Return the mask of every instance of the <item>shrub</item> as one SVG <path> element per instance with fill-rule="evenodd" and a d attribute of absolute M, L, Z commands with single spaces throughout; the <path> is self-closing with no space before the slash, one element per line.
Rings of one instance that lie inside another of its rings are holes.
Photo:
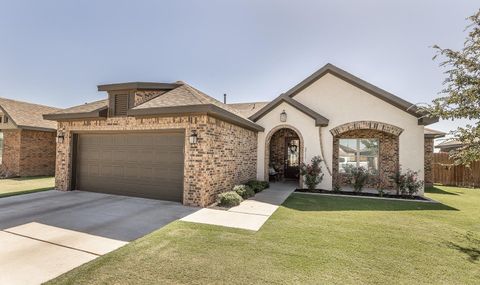
<path fill-rule="evenodd" d="M 379 175 L 372 176 L 370 177 L 371 183 L 372 181 L 380 197 L 383 197 L 386 192 L 385 191 L 385 190 L 388 186 L 388 182 L 387 178 L 383 175 L 377 174 Z"/>
<path fill-rule="evenodd" d="M 337 181 L 333 186 L 333 192 L 337 192 L 335 193 L 341 192 L 341 186 Z"/>
<path fill-rule="evenodd" d="M 236 185 L 235 187 L 234 185 L 233 191 L 235 192 L 239 195 L 244 199 L 247 199 L 255 195 L 254 189 L 253 191 L 252 188 L 247 185 Z"/>
<path fill-rule="evenodd" d="M 418 172 L 413 171 L 409 169 L 403 174 L 400 167 L 399 170 L 393 177 L 395 181 L 397 188 L 397 195 L 409 196 L 413 196 L 418 193 L 419 190 L 424 186 L 424 182 L 418 178 Z"/>
<path fill-rule="evenodd" d="M 370 174 L 366 168 L 361 166 L 359 167 L 352 167 L 348 169 L 348 172 L 350 183 L 353 187 L 355 192 L 361 192 L 363 188 L 368 181 L 370 176 Z"/>
<path fill-rule="evenodd" d="M 423 181 L 418 179 L 418 172 L 410 170 L 406 170 L 408 171 L 406 173 L 401 175 L 402 179 L 400 180 L 402 181 L 400 190 L 402 195 L 413 196 L 419 192 L 419 191 L 423 186 Z"/>
<path fill-rule="evenodd" d="M 218 195 L 219 203 L 220 206 L 229 207 L 236 206 L 240 204 L 243 200 L 241 196 L 239 195 L 234 191 L 228 191 L 230 192 L 225 192 Z"/>
<path fill-rule="evenodd" d="M 246 185 L 247 185 L 256 193 L 260 192 L 269 187 L 269 183 L 266 181 L 251 180 L 246 183 Z"/>
<path fill-rule="evenodd" d="M 306 164 L 302 163 L 300 166 L 300 173 L 305 179 L 305 183 L 307 186 L 309 190 L 314 190 L 315 188 L 323 179 L 324 173 L 323 175 L 322 170 L 320 164 L 323 160 L 318 156 L 314 156 L 311 161 L 311 164 Z"/>

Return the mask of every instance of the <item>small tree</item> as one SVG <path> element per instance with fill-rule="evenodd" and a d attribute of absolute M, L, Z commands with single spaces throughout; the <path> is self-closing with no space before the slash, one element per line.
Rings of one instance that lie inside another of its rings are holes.
<path fill-rule="evenodd" d="M 475 161 L 480 160 L 480 49 L 480 9 L 476 13 L 467 19 L 472 23 L 467 26 L 468 36 L 464 43 L 464 47 L 459 51 L 442 48 L 436 45 L 433 48 L 437 50 L 437 54 L 434 59 L 440 56 L 445 57 L 444 61 L 439 64 L 446 69 L 445 73 L 447 77 L 444 81 L 444 89 L 440 92 L 443 96 L 434 100 L 432 105 L 427 108 L 431 115 L 443 119 L 468 119 L 474 122 L 473 126 L 460 127 L 454 132 L 455 136 L 464 144 L 461 148 L 450 154 L 457 164 L 463 164 L 468 166 Z"/>
<path fill-rule="evenodd" d="M 314 190 L 319 183 L 323 180 L 324 175 L 322 172 L 321 166 L 320 165 L 323 160 L 318 156 L 316 156 L 311 159 L 311 164 L 307 164 L 301 163 L 300 168 L 300 173 L 305 179 L 305 183 L 307 186 L 309 190 Z"/>

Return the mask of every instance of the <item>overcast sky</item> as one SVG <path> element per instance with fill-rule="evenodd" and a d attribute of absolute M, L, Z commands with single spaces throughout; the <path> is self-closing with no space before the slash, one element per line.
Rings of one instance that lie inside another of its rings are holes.
<path fill-rule="evenodd" d="M 380 0 L 294 1 L 265 0 L 239 1 L 191 1 L 47 0 L 0 0 L 0 96 L 60 107 L 66 107 L 103 98 L 107 95 L 95 91 L 98 84 L 131 81 L 171 82 L 182 79 L 219 100 L 227 92 L 229 102 L 268 101 L 289 89 L 328 62 L 346 70 L 365 80 L 414 103 L 429 102 L 436 97 L 444 77 L 437 61 L 432 61 L 434 44 L 457 49 L 461 48 L 465 37 L 466 18 L 480 8 L 480 1 L 466 0 L 413 0 L 391 1 Z M 459 122 L 441 122 L 430 127 L 446 131 L 453 129 Z"/>

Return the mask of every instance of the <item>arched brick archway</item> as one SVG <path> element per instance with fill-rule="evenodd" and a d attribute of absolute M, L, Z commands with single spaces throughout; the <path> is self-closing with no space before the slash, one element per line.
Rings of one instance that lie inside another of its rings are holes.
<path fill-rule="evenodd" d="M 305 155 L 304 146 L 304 140 L 302 135 L 300 131 L 296 128 L 290 125 L 286 124 L 281 124 L 283 125 L 279 125 L 272 129 L 270 131 L 267 135 L 265 141 L 264 167 L 264 174 L 265 180 L 267 180 L 268 182 L 269 176 L 270 150 L 270 146 L 272 138 L 274 134 L 283 129 L 288 129 L 294 132 L 298 137 L 300 142 L 299 151 L 299 159 L 300 163 L 304 163 L 304 153 Z M 299 186 L 301 186 L 301 176 L 299 176 Z"/>

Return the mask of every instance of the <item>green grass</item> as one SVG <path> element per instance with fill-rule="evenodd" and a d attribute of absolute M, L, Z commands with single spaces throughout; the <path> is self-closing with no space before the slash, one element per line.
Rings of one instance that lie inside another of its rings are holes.
<path fill-rule="evenodd" d="M 54 177 L 21 177 L 23 178 L 0 179 L 0 198 L 10 196 L 23 194 L 41 191 L 52 189 L 54 186 Z"/>
<path fill-rule="evenodd" d="M 51 284 L 251 284 L 259 283 L 278 284 L 478 284 L 480 277 L 480 190 L 458 188 L 438 187 L 429 191 L 428 196 L 443 203 L 439 204 L 340 197 L 316 196 L 301 194 L 293 194 L 258 233 L 221 227 L 188 223 L 177 221 L 118 250 L 97 259 L 67 273 L 52 281 Z"/>

